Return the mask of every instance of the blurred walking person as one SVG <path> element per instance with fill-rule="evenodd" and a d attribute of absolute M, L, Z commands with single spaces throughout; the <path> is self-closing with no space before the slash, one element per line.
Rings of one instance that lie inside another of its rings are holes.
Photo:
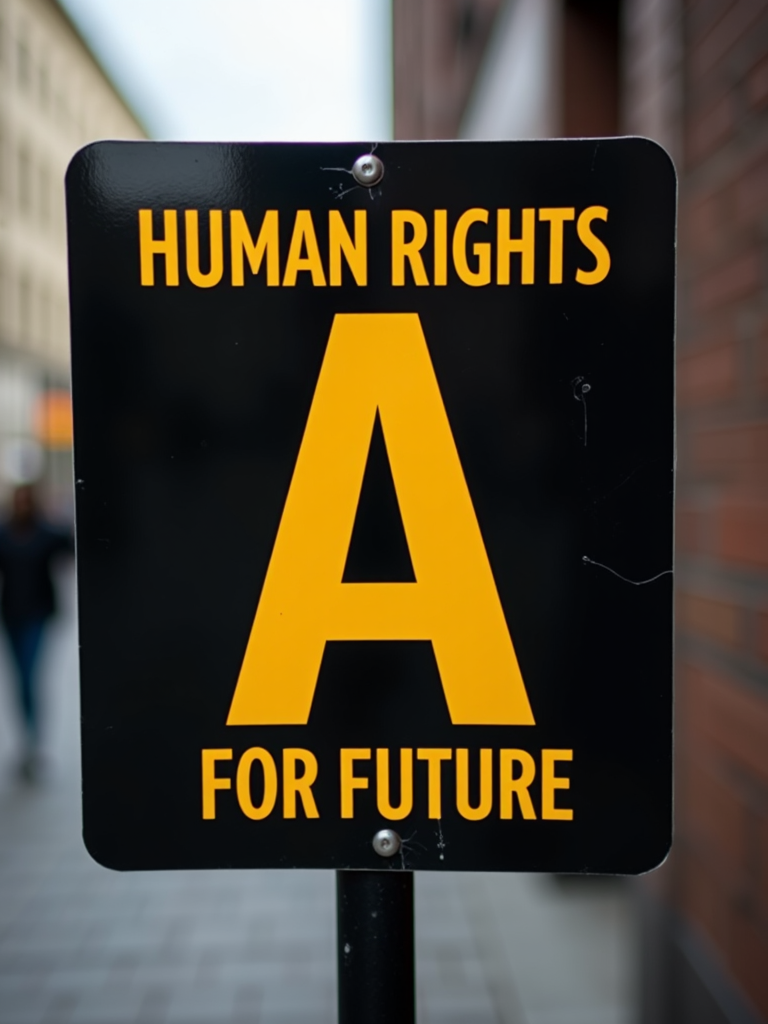
<path fill-rule="evenodd" d="M 0 527 L 0 578 L 2 582 L 0 613 L 14 664 L 19 708 L 24 732 L 24 745 L 19 770 L 24 781 L 36 781 L 40 768 L 39 744 L 40 730 L 37 671 L 46 625 L 57 609 L 51 569 L 56 558 L 73 552 L 73 542 L 70 534 L 47 523 L 39 515 L 34 491 L 30 485 L 17 487 L 13 495 L 10 518 Z"/>

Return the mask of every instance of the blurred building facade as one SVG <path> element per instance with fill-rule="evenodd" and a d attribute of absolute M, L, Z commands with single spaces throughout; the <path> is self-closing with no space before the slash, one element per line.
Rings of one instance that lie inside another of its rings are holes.
<path fill-rule="evenodd" d="M 395 137 L 525 138 L 555 136 L 642 134 L 659 140 L 675 159 L 679 175 L 677 580 L 676 690 L 676 840 L 668 863 L 638 884 L 640 1016 L 644 1024 L 746 1024 L 768 1019 L 768 2 L 764 0 L 507 0 L 503 4 L 441 0 L 394 0 Z M 470 44 L 462 25 L 482 25 Z"/>
<path fill-rule="evenodd" d="M 424 139 L 457 137 L 468 94 L 472 87 L 502 0 L 394 0 L 393 34 L 395 133 L 397 138 Z"/>
<path fill-rule="evenodd" d="M 57 0 L 0 0 L 0 496 L 15 481 L 42 475 L 48 497 L 58 504 L 67 501 L 71 472 L 71 414 L 69 408 L 69 352 L 64 174 L 72 154 L 86 143 L 97 138 L 143 138 L 146 133 L 97 62 Z"/>

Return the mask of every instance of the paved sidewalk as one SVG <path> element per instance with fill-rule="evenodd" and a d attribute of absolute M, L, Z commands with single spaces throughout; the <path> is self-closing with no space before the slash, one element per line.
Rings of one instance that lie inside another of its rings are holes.
<path fill-rule="evenodd" d="M 21 787 L 13 781 L 14 732 L 5 653 L 0 654 L 0 1024 L 329 1024 L 336 1019 L 334 875 L 321 872 L 193 872 L 118 874 L 94 864 L 81 845 L 78 789 L 76 644 L 70 578 L 64 581 L 65 609 L 50 638 L 44 673 L 48 700 L 49 781 L 37 788 Z M 625 889 L 614 881 L 559 882 L 546 876 L 423 874 L 415 878 L 419 1022 L 425 1024 L 623 1024 L 631 1022 L 631 929 Z"/>

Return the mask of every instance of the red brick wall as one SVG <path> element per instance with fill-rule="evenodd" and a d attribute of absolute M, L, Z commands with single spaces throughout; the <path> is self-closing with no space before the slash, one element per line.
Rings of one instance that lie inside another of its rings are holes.
<path fill-rule="evenodd" d="M 760 1012 L 768 1018 L 768 245 L 768 8 L 766 0 L 687 0 L 682 6 L 684 50 L 680 173 L 678 375 L 677 834 L 673 857 L 658 878 L 669 899 L 710 941 L 723 967 Z"/>
<path fill-rule="evenodd" d="M 393 0 L 394 108 L 395 139 L 448 139 L 455 138 L 501 0 Z"/>
<path fill-rule="evenodd" d="M 687 919 L 703 930 L 713 942 L 725 967 L 763 1014 L 768 1007 L 768 881 L 766 792 L 768 788 L 768 704 L 764 696 L 738 678 L 738 674 L 706 667 L 692 658 L 681 661 L 678 677 L 678 742 L 681 750 L 678 767 L 678 843 L 671 869 L 674 900 Z M 741 608 L 723 605 L 724 619 L 738 620 Z M 720 643 L 719 627 L 711 642 Z"/>

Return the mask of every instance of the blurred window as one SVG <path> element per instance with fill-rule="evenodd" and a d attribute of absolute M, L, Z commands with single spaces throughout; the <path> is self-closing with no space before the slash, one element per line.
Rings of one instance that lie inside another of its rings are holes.
<path fill-rule="evenodd" d="M 18 159 L 18 196 L 19 208 L 22 214 L 29 215 L 32 209 L 32 172 L 31 157 L 28 149 L 24 144 L 19 148 Z"/>
<path fill-rule="evenodd" d="M 59 299 L 56 304 L 56 321 L 54 335 L 54 343 L 56 348 L 64 348 L 68 347 L 69 341 L 69 307 L 66 299 Z"/>
<path fill-rule="evenodd" d="M 56 93 L 55 110 L 55 117 L 58 126 L 61 131 L 66 131 L 68 126 L 68 108 L 67 99 L 65 93 L 61 89 Z"/>
<path fill-rule="evenodd" d="M 39 66 L 39 95 L 41 104 L 44 109 L 48 108 L 50 100 L 50 76 L 46 55 Z"/>
<path fill-rule="evenodd" d="M 32 283 L 29 276 L 26 272 L 21 274 L 19 285 L 19 321 L 21 341 L 24 343 L 29 343 L 32 332 Z"/>
<path fill-rule="evenodd" d="M 31 57 L 28 43 L 25 35 L 21 34 L 17 39 L 17 78 L 19 86 L 25 90 L 30 87 L 31 81 Z"/>
<path fill-rule="evenodd" d="M 60 175 L 56 175 L 53 182 L 52 205 L 53 230 L 63 244 L 67 242 L 66 200 L 64 183 Z"/>
<path fill-rule="evenodd" d="M 6 338 L 6 330 L 8 317 L 7 286 L 8 288 L 6 269 L 4 264 L 0 262 L 0 339 Z"/>
<path fill-rule="evenodd" d="M 40 298 L 40 339 L 43 346 L 46 351 L 50 351 L 51 345 L 51 309 L 52 305 L 50 292 L 47 286 L 44 286 L 41 291 Z"/>
<path fill-rule="evenodd" d="M 43 163 L 39 170 L 39 184 L 38 188 L 39 196 L 39 210 L 40 222 L 43 227 L 47 229 L 50 225 L 51 213 L 51 179 L 48 167 Z"/>

